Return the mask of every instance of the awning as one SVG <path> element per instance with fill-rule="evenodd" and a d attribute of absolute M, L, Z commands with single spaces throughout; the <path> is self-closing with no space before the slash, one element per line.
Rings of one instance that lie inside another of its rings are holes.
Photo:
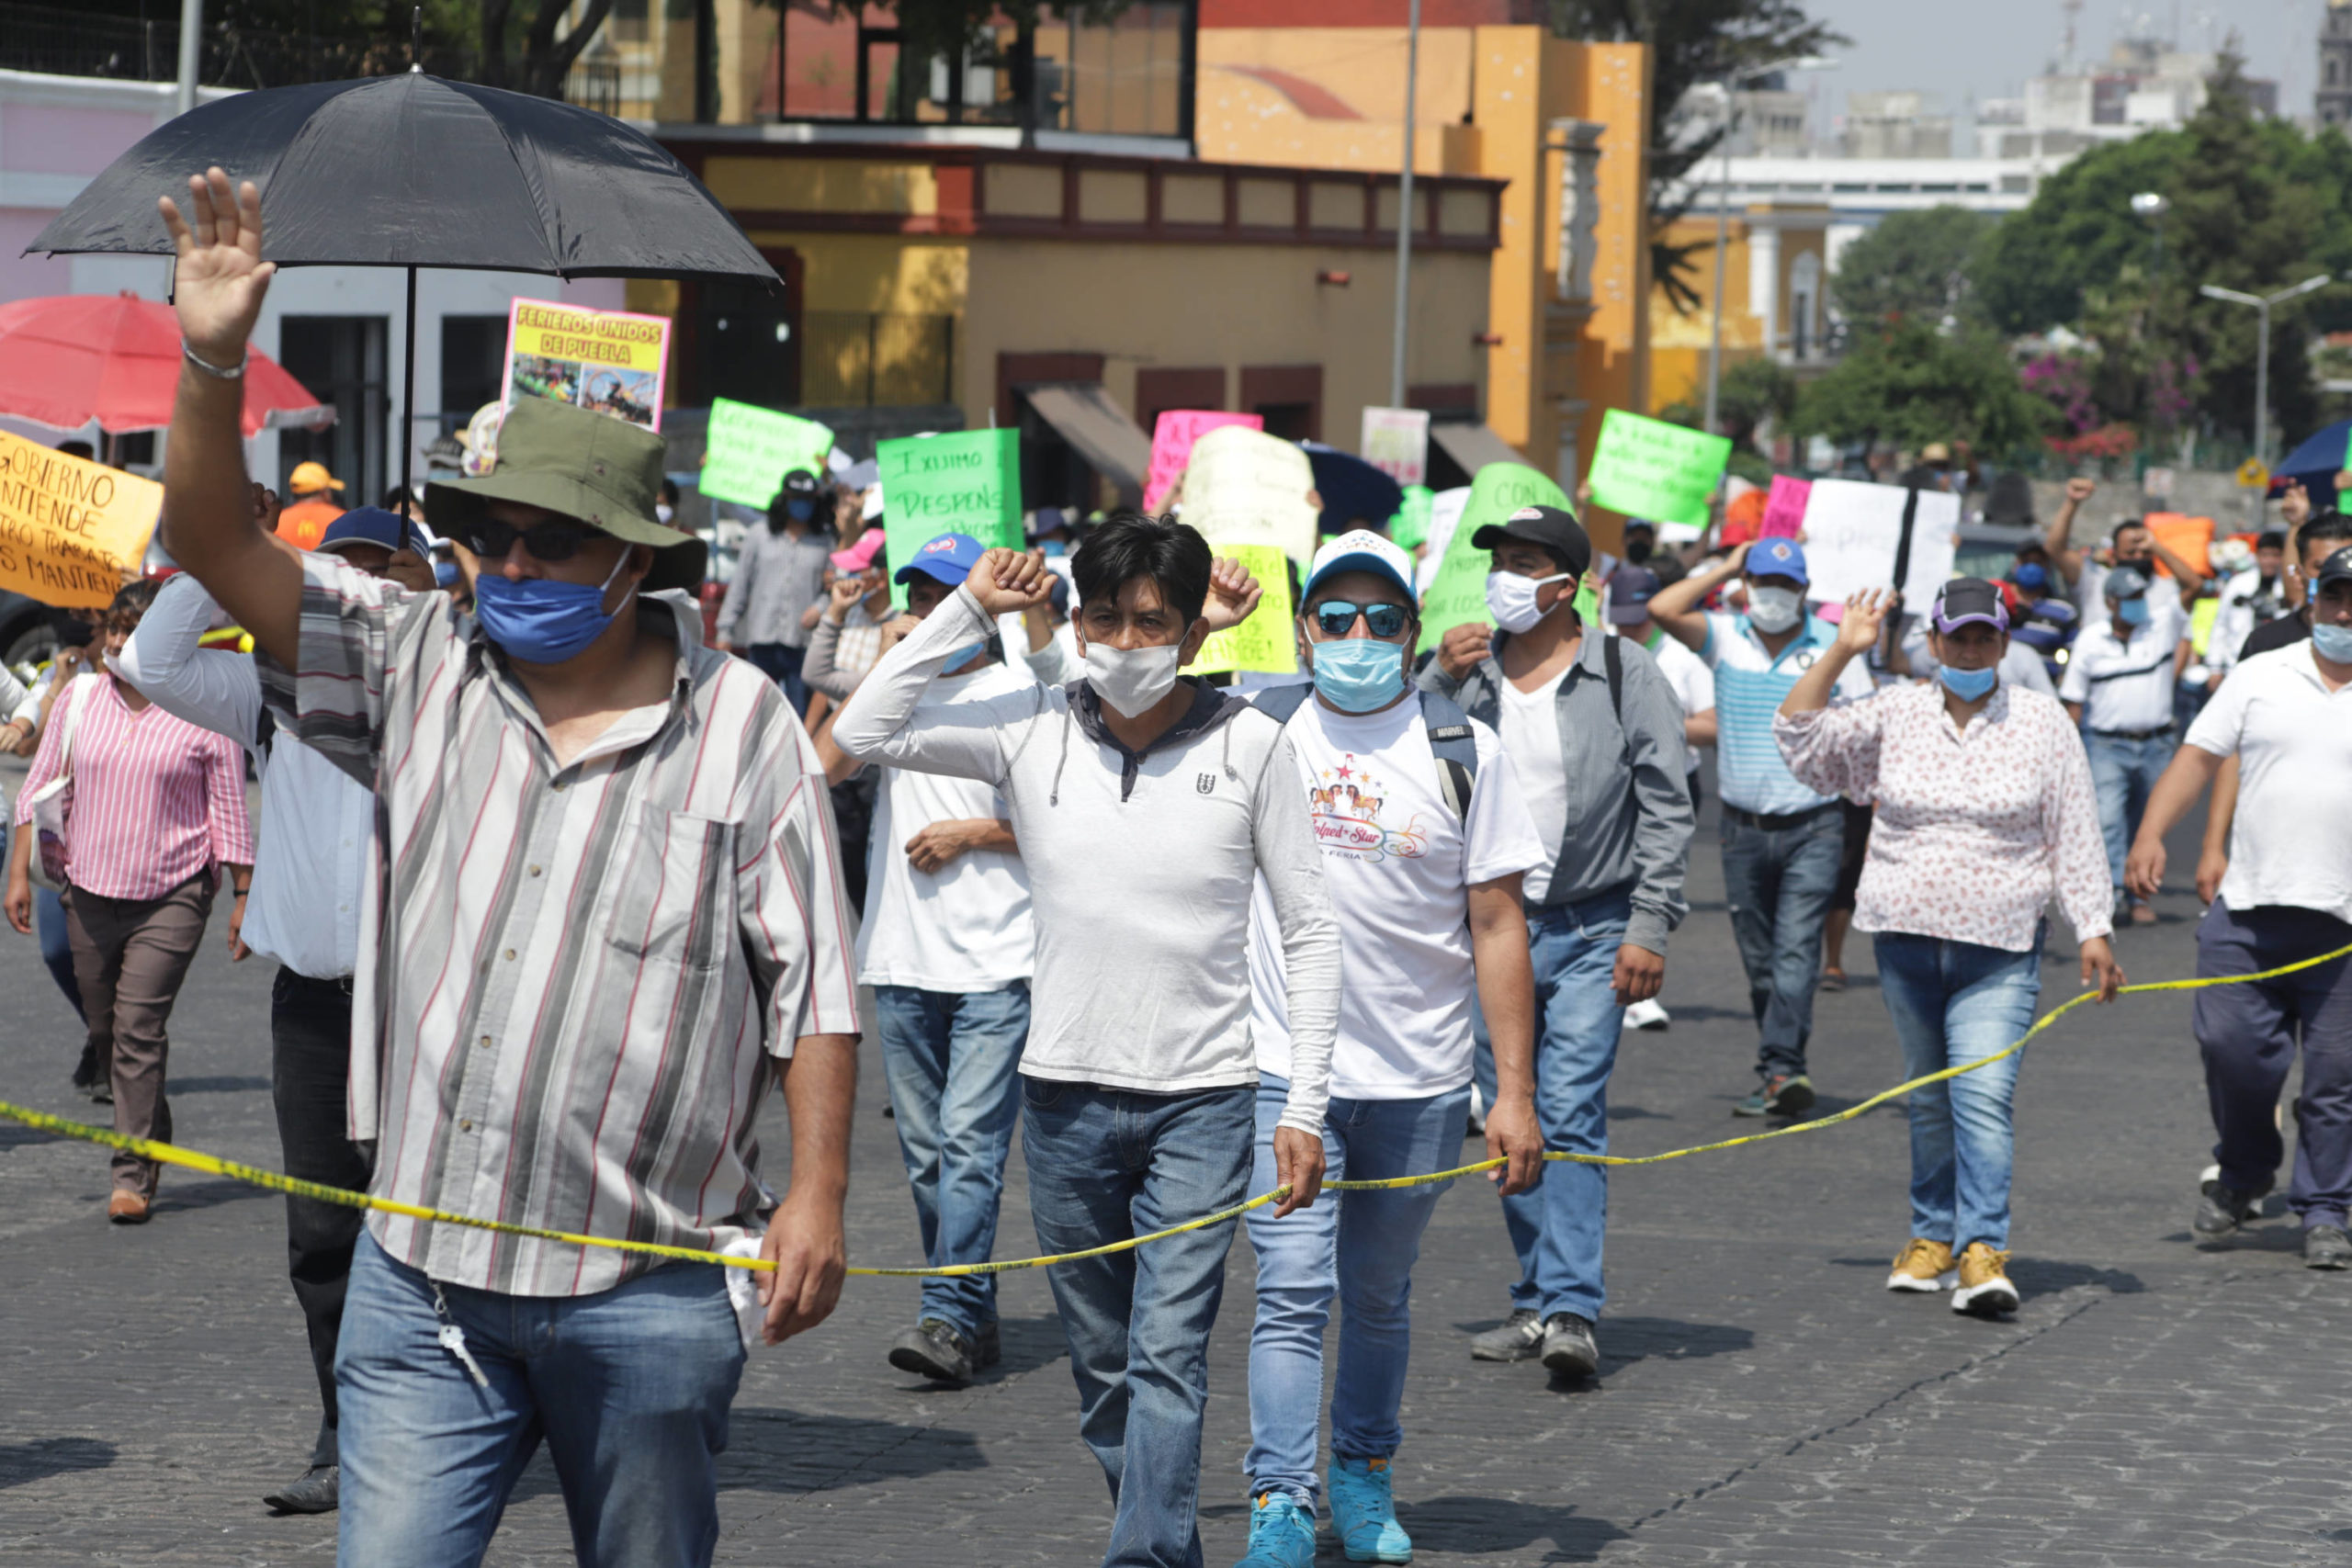
<path fill-rule="evenodd" d="M 1489 463 L 1501 462 L 1524 464 L 1527 459 L 1484 423 L 1431 422 L 1430 435 L 1470 478 Z"/>
<path fill-rule="evenodd" d="M 1151 439 L 1109 395 L 1099 382 L 1061 382 L 1023 385 L 1020 389 L 1034 409 L 1098 471 L 1119 488 L 1141 493 L 1149 468 Z"/>

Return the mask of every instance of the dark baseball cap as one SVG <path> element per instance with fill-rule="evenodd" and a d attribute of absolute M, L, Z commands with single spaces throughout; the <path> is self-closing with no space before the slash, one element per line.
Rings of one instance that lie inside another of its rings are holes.
<path fill-rule="evenodd" d="M 929 577 L 950 587 L 962 586 L 985 553 L 985 547 L 970 536 L 951 533 L 938 536 L 920 547 L 912 559 L 897 570 L 894 581 L 903 585 L 918 575 Z"/>
<path fill-rule="evenodd" d="M 2352 547 L 2340 547 L 2324 558 L 2313 581 L 2314 590 L 2335 581 L 2352 581 Z"/>
<path fill-rule="evenodd" d="M 315 547 L 316 551 L 340 553 L 343 547 L 352 544 L 368 544 L 395 552 L 405 547 L 424 554 L 427 548 L 421 530 L 399 515 L 384 508 L 362 507 L 345 511 L 328 525 Z"/>
<path fill-rule="evenodd" d="M 2153 582 L 2148 573 L 2137 565 L 2126 563 L 2113 568 L 2106 576 L 2103 586 L 2103 596 L 2109 599 L 2123 600 L 2145 595 Z"/>
<path fill-rule="evenodd" d="M 812 499 L 819 493 L 820 482 L 813 471 L 803 468 L 796 468 L 784 474 L 780 482 L 780 493 L 786 497 L 797 499 Z"/>
<path fill-rule="evenodd" d="M 1563 562 L 1569 575 L 1581 578 L 1591 563 L 1592 548 L 1589 536 L 1572 513 L 1564 509 L 1542 505 L 1521 508 L 1498 524 L 1486 525 L 1475 531 L 1471 542 L 1474 547 L 1490 551 L 1505 541 L 1530 543 L 1544 548 Z"/>
<path fill-rule="evenodd" d="M 1960 626 L 1973 622 L 1987 625 L 2005 632 L 2008 626 L 2007 608 L 1999 586 L 1982 578 L 1956 578 L 1945 583 L 1939 592 L 1934 608 L 1934 624 L 1938 632 L 1948 635 Z"/>
<path fill-rule="evenodd" d="M 1622 626 L 1635 625 L 1649 617 L 1648 604 L 1662 585 L 1657 574 L 1644 568 L 1625 567 L 1612 575 L 1607 587 L 1606 619 Z"/>

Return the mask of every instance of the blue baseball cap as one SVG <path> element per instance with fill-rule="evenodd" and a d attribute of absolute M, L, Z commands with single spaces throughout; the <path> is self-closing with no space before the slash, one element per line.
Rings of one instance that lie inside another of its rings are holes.
<path fill-rule="evenodd" d="M 914 575 L 924 575 L 951 587 L 960 586 L 983 557 L 986 548 L 976 538 L 961 534 L 944 534 L 928 541 L 916 551 L 912 559 L 897 570 L 893 580 L 901 585 L 910 581 Z"/>
<path fill-rule="evenodd" d="M 423 534 L 413 524 L 386 509 L 369 506 L 346 510 L 328 525 L 315 548 L 318 552 L 339 552 L 342 546 L 362 542 L 393 552 L 406 547 L 424 555 L 427 548 Z"/>
<path fill-rule="evenodd" d="M 1758 541 L 1750 547 L 1745 558 L 1743 570 L 1750 577 L 1778 576 L 1791 579 L 1804 586 L 1810 582 L 1804 551 L 1793 540 L 1776 536 Z"/>

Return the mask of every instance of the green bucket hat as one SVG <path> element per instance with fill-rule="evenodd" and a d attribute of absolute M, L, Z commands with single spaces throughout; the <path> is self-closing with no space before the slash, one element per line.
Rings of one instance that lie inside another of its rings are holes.
<path fill-rule="evenodd" d="M 437 534 L 463 536 L 493 500 L 528 504 L 579 520 L 629 544 L 648 545 L 657 552 L 641 591 L 699 590 L 707 573 L 707 549 L 703 539 L 657 522 L 653 512 L 662 476 L 663 441 L 660 434 L 616 417 L 525 394 L 507 411 L 498 434 L 496 462 L 485 476 L 427 484 L 424 502 L 427 519 Z"/>

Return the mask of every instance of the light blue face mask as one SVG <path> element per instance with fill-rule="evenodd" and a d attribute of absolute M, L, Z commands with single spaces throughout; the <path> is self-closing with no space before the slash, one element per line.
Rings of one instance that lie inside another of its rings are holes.
<path fill-rule="evenodd" d="M 1962 671 L 1947 664 L 1939 666 L 1939 676 L 1943 687 L 1964 701 L 1973 701 L 1984 697 L 1993 690 L 1997 679 L 1997 668 Z"/>
<path fill-rule="evenodd" d="M 1405 650 L 1397 645 L 1366 637 L 1313 643 L 1313 682 L 1318 693 L 1336 708 L 1350 714 L 1367 714 L 1392 704 L 1405 692 Z"/>
<path fill-rule="evenodd" d="M 2314 621 L 2312 630 L 2312 637 L 2315 649 L 2320 656 L 2335 663 L 2352 663 L 2352 626 Z"/>
<path fill-rule="evenodd" d="M 988 641 L 984 638 L 956 649 L 950 654 L 942 668 L 942 674 L 958 672 L 985 651 L 988 646 Z"/>
<path fill-rule="evenodd" d="M 2132 626 L 2143 625 L 2147 620 L 2149 613 L 2148 603 L 2144 597 L 2136 596 L 2132 598 L 2117 601 L 2114 615 L 2115 619 L 2124 625 Z"/>
<path fill-rule="evenodd" d="M 605 630 L 617 615 L 602 609 L 605 595 L 628 561 L 631 553 L 625 549 L 603 584 L 592 586 L 537 577 L 512 581 L 500 572 L 482 571 L 475 583 L 475 615 L 485 636 L 512 657 L 534 664 L 559 664 L 580 653 Z"/>

